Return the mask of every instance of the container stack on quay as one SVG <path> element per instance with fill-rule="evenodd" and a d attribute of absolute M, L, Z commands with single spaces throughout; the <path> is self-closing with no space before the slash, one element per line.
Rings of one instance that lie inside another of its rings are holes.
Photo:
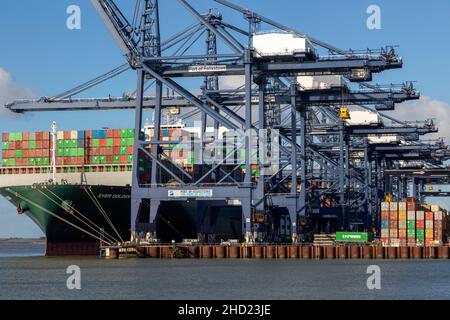
<path fill-rule="evenodd" d="M 2 167 L 18 167 L 41 166 L 46 166 L 50 164 L 51 147 L 50 138 L 50 132 L 16 132 L 14 133 L 6 133 L 2 134 Z"/>
<path fill-rule="evenodd" d="M 384 246 L 441 246 L 447 242 L 448 226 L 448 213 L 437 205 L 420 204 L 415 198 L 409 198 L 404 202 L 381 202 L 381 241 Z"/>

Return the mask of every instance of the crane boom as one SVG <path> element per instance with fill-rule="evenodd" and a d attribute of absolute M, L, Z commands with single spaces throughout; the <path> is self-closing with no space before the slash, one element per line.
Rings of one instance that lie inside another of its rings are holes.
<path fill-rule="evenodd" d="M 138 45 L 134 39 L 133 34 L 133 26 L 128 21 L 117 7 L 113 0 L 91 0 L 92 4 L 100 16 L 103 22 L 109 30 L 124 56 L 125 56 L 132 67 L 135 67 L 134 59 L 138 53 Z"/>

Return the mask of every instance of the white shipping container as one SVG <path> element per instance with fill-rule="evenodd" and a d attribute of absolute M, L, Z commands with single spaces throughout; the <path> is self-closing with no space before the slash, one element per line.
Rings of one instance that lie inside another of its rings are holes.
<path fill-rule="evenodd" d="M 407 220 L 416 220 L 416 215 L 415 211 L 408 211 L 407 216 Z"/>
<path fill-rule="evenodd" d="M 70 130 L 70 139 L 74 139 L 73 140 L 78 138 L 78 132 L 76 130 L 72 130 L 71 132 Z"/>
<path fill-rule="evenodd" d="M 368 138 L 368 143 L 371 144 L 389 144 L 398 143 L 399 141 L 399 139 L 397 135 L 369 135 Z"/>
<path fill-rule="evenodd" d="M 425 223 L 426 230 L 427 229 L 433 230 L 434 228 L 434 221 L 432 220 L 426 220 Z"/>
<path fill-rule="evenodd" d="M 390 205 L 388 202 L 382 202 L 381 205 L 381 210 L 384 211 L 389 211 Z"/>
<path fill-rule="evenodd" d="M 58 131 L 57 134 L 57 140 L 63 140 L 64 138 L 64 132 L 62 131 Z"/>
<path fill-rule="evenodd" d="M 388 238 L 389 236 L 389 229 L 382 229 L 381 232 L 381 237 L 384 238 Z"/>
<path fill-rule="evenodd" d="M 401 211 L 406 211 L 407 209 L 407 203 L 405 202 L 399 202 L 398 207 L 400 212 Z"/>
<path fill-rule="evenodd" d="M 423 220 L 425 219 L 425 215 L 424 211 L 416 211 L 416 219 L 419 220 Z"/>
<path fill-rule="evenodd" d="M 444 220 L 443 219 L 443 215 L 442 211 L 436 211 L 434 216 L 435 218 L 435 220 L 440 221 Z"/>
<path fill-rule="evenodd" d="M 378 125 L 382 123 L 381 117 L 378 113 L 370 111 L 352 110 L 354 111 L 350 111 L 350 120 L 346 120 L 346 124 L 349 126 L 369 126 Z"/>
<path fill-rule="evenodd" d="M 396 202 L 391 202 L 390 205 L 390 211 L 397 211 L 398 209 L 398 203 Z"/>
<path fill-rule="evenodd" d="M 256 52 L 260 57 L 264 57 L 283 56 L 292 55 L 302 53 L 315 53 L 315 49 L 311 42 L 305 38 L 301 37 L 289 33 L 271 32 L 266 33 L 256 34 L 253 35 L 253 47 Z"/>
<path fill-rule="evenodd" d="M 407 229 L 407 224 L 406 220 L 399 220 L 398 223 L 398 228 L 401 229 Z"/>
<path fill-rule="evenodd" d="M 339 75 L 321 75 L 317 76 L 300 76 L 296 79 L 301 90 L 323 90 L 335 88 L 342 88 L 347 86 L 347 83 L 344 77 Z"/>

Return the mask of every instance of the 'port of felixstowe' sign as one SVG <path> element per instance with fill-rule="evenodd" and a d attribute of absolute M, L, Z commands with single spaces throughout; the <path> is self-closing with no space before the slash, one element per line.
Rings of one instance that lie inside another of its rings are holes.
<path fill-rule="evenodd" d="M 336 235 L 336 241 L 341 242 L 368 242 L 368 233 L 345 232 L 344 232 L 337 232 Z"/>
<path fill-rule="evenodd" d="M 211 189 L 205 189 L 203 190 L 169 190 L 168 193 L 168 197 L 171 198 L 212 198 L 213 196 L 213 190 Z"/>
<path fill-rule="evenodd" d="M 195 73 L 214 72 L 224 72 L 227 70 L 227 66 L 225 65 L 200 65 L 198 66 L 192 66 L 188 68 L 188 71 L 191 73 Z"/>

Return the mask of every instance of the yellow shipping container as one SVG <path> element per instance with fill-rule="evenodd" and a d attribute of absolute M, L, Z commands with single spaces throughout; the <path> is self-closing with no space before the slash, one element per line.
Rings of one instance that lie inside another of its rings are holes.
<path fill-rule="evenodd" d="M 431 210 L 432 212 L 436 212 L 440 211 L 440 209 L 439 205 L 431 205 Z"/>
<path fill-rule="evenodd" d="M 399 220 L 401 221 L 405 220 L 406 222 L 407 218 L 407 214 L 406 211 L 400 211 L 398 217 L 399 215 Z"/>
<path fill-rule="evenodd" d="M 425 238 L 428 239 L 433 239 L 434 237 L 434 233 L 433 229 L 426 229 L 425 234 Z"/>

